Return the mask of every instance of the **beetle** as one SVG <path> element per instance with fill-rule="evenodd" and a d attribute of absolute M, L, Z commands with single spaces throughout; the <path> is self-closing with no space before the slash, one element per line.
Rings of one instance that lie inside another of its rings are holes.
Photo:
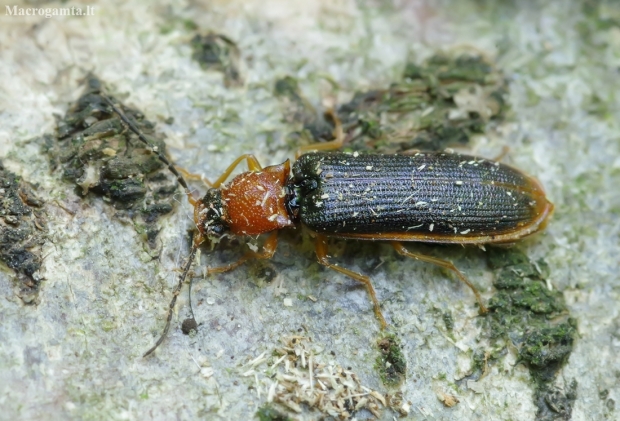
<path fill-rule="evenodd" d="M 301 148 L 291 169 L 290 161 L 263 168 L 253 154 L 245 154 L 236 159 L 216 181 L 212 183 L 203 197 L 198 199 L 193 196 L 183 176 L 114 103 L 109 97 L 102 95 L 106 102 L 132 132 L 155 153 L 177 178 L 194 210 L 194 222 L 197 228 L 189 257 L 170 302 L 165 329 L 155 345 L 143 355 L 148 356 L 162 343 L 169 329 L 176 300 L 199 246 L 210 239 L 216 240 L 227 234 L 242 236 L 268 235 L 260 251 L 248 251 L 237 261 L 225 266 L 209 269 L 208 274 L 232 270 L 250 259 L 269 259 L 276 251 L 278 230 L 304 224 L 315 236 L 315 252 L 319 263 L 363 283 L 373 303 L 374 313 L 384 329 L 387 325 L 369 277 L 334 264 L 329 259 L 327 241 L 329 237 L 374 241 L 389 241 L 398 254 L 449 269 L 472 290 L 483 314 L 486 310 L 479 293 L 471 282 L 449 261 L 409 251 L 402 242 L 474 245 L 514 243 L 545 228 L 553 211 L 553 205 L 547 198 L 541 185 L 537 180 L 510 166 L 479 157 L 443 152 L 421 152 L 409 155 L 362 154 L 324 151 L 339 148 L 344 138 L 339 120 L 332 114 L 335 125 L 335 141 Z M 245 160 L 249 169 L 226 182 L 232 173 Z"/>

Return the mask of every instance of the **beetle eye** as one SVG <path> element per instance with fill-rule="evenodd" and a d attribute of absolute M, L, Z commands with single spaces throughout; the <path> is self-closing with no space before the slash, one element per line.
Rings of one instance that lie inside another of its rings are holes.
<path fill-rule="evenodd" d="M 317 180 L 310 178 L 309 178 L 302 180 L 302 181 L 298 186 L 302 191 L 304 195 L 308 194 L 314 190 L 318 189 L 318 184 Z"/>
<path fill-rule="evenodd" d="M 212 234 L 217 235 L 222 235 L 224 232 L 224 228 L 223 226 L 218 224 L 219 225 L 216 225 L 210 226 L 210 230 Z"/>

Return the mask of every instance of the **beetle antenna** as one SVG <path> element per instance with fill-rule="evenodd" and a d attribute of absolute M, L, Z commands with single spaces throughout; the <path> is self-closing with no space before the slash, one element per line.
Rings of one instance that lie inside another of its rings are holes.
<path fill-rule="evenodd" d="M 183 188 L 190 204 L 195 207 L 197 202 L 193 197 L 186 181 L 179 171 L 176 168 L 167 158 L 142 132 L 138 127 L 136 123 L 121 110 L 121 106 L 117 106 L 110 98 L 102 92 L 98 92 L 101 97 L 111 108 L 118 116 L 121 120 L 139 139 L 143 143 L 154 153 L 163 164 L 165 164 Z M 204 239 L 198 233 L 194 238 L 188 260 L 179 279 L 178 283 L 173 292 L 173 296 L 169 305 L 165 328 L 157 341 L 142 357 L 146 357 L 154 352 L 164 340 L 169 330 L 176 301 L 178 296 L 187 277 L 198 248 Z M 189 296 L 189 303 L 190 311 L 192 326 L 196 326 L 196 324 L 191 303 L 191 277 L 190 275 Z"/>
<path fill-rule="evenodd" d="M 190 277 L 188 289 L 188 298 L 190 315 L 191 317 L 187 320 L 190 320 L 194 322 L 196 324 L 192 306 L 191 293 L 193 282 L 193 277 Z"/>
<path fill-rule="evenodd" d="M 193 282 L 193 278 L 191 275 L 189 279 L 188 293 L 188 297 L 190 317 L 185 319 L 181 326 L 183 334 L 189 335 L 193 329 L 193 331 L 197 331 L 198 325 L 194 316 L 193 310 L 192 306 L 191 293 Z"/>
<path fill-rule="evenodd" d="M 191 267 L 193 261 L 197 252 L 199 244 L 193 243 L 191 251 L 188 260 L 185 266 L 182 274 L 179 279 L 179 281 L 173 293 L 172 299 L 169 305 L 168 313 L 165 327 L 161 335 L 157 341 L 142 357 L 146 357 L 154 352 L 157 348 L 164 340 L 168 333 L 172 318 L 173 312 L 176 302 L 178 296 L 185 280 Z M 191 298 L 190 300 L 190 310 L 191 308 Z M 190 289 L 191 287 L 191 280 L 190 282 Z M 193 310 L 192 312 L 192 319 L 193 317 Z"/>

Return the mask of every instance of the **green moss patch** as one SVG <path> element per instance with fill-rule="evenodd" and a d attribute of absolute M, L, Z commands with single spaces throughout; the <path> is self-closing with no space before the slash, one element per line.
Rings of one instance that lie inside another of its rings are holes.
<path fill-rule="evenodd" d="M 259 408 L 255 415 L 260 421 L 291 421 L 291 418 L 275 409 L 272 405 L 267 404 L 260 408 Z"/>
<path fill-rule="evenodd" d="M 555 386 L 557 373 L 568 359 L 572 351 L 577 332 L 575 319 L 570 318 L 562 294 L 556 290 L 552 290 L 547 286 L 548 268 L 544 261 L 532 262 L 522 253 L 513 249 L 491 249 L 489 253 L 489 265 L 495 270 L 496 276 L 495 285 L 497 292 L 489 302 L 489 314 L 482 321 L 485 333 L 495 350 L 493 359 L 497 359 L 509 342 L 518 349 L 518 362 L 526 365 L 530 371 L 535 387 L 535 402 L 538 408 L 537 420 L 549 420 L 570 419 L 573 404 L 576 398 L 577 383 L 573 380 L 561 390 Z M 475 358 L 480 352 L 474 354 L 474 365 L 479 368 L 483 367 Z"/>
<path fill-rule="evenodd" d="M 475 55 L 462 55 L 454 57 L 443 55 L 436 55 L 421 64 L 410 63 L 406 65 L 401 79 L 393 82 L 390 86 L 355 93 L 351 101 L 340 106 L 336 111 L 345 132 L 345 144 L 356 150 L 367 150 L 384 153 L 395 153 L 414 149 L 431 150 L 442 150 L 447 147 L 467 144 L 474 135 L 484 133 L 489 122 L 503 121 L 507 108 L 504 98 L 507 88 L 505 78 L 492 64 Z M 286 77 L 276 82 L 275 89 L 277 95 L 286 99 L 285 121 L 298 121 L 304 127 L 297 133 L 307 144 L 332 139 L 333 122 L 317 114 L 314 109 L 303 97 L 294 78 Z"/>
<path fill-rule="evenodd" d="M 397 387 L 406 379 L 407 363 L 405 358 L 402 353 L 400 341 L 395 334 L 388 334 L 377 342 L 381 354 L 376 358 L 375 368 L 379 373 L 384 384 L 391 387 Z"/>

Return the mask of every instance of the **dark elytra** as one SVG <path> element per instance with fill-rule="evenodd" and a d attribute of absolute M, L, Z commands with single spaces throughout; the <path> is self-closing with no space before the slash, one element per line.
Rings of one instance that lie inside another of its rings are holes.
<path fill-rule="evenodd" d="M 410 155 L 347 154 L 343 153 L 313 153 L 303 155 L 294 163 L 292 183 L 297 192 L 300 220 L 314 231 L 330 235 L 382 234 L 399 233 L 399 238 L 408 233 L 425 242 L 477 243 L 479 237 L 491 237 L 513 233 L 535 220 L 548 204 L 543 192 L 535 181 L 512 167 L 477 157 L 439 152 Z"/>

